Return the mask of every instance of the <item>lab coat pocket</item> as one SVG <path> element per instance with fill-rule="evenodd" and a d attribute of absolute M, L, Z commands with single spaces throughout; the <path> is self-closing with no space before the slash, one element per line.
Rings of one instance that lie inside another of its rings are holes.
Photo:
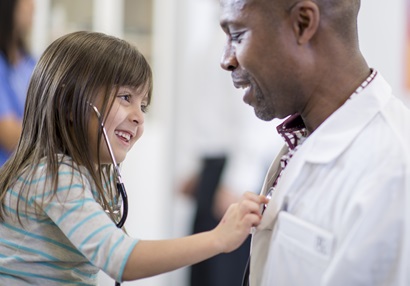
<path fill-rule="evenodd" d="M 270 250 L 269 256 L 271 271 L 275 264 L 275 275 L 278 280 L 282 282 L 277 285 L 320 285 L 320 279 L 324 272 L 331 258 L 335 244 L 335 239 L 332 233 L 294 216 L 288 212 L 281 211 L 278 217 L 276 238 L 274 238 L 273 246 Z"/>

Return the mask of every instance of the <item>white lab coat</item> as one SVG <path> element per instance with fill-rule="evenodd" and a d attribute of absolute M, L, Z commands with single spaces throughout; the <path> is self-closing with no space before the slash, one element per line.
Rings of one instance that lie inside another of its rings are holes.
<path fill-rule="evenodd" d="M 250 279 L 250 286 L 350 285 L 405 285 L 407 277 L 399 276 L 410 269 L 402 263 L 407 263 L 406 226 L 406 199 L 410 190 L 408 184 L 410 137 L 410 111 L 391 94 L 391 88 L 379 73 L 374 80 L 360 93 L 349 100 L 326 120 L 303 144 L 294 155 L 281 176 L 273 196 L 264 213 L 262 221 L 255 231 L 252 241 Z M 262 193 L 266 194 L 274 179 L 280 158 L 276 159 L 267 175 Z"/>

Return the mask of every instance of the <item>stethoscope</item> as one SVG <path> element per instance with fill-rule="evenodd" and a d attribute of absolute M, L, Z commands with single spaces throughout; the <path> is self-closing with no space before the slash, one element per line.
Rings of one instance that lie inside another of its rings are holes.
<path fill-rule="evenodd" d="M 104 140 L 109 151 L 110 156 L 113 164 L 116 176 L 116 181 L 117 191 L 120 196 L 121 196 L 123 203 L 123 210 L 122 215 L 120 221 L 115 225 L 119 228 L 122 228 L 127 218 L 128 212 L 128 200 L 127 195 L 124 184 L 123 185 L 121 174 L 119 168 L 119 167 L 113 153 L 111 144 L 108 138 L 104 123 L 101 118 L 101 115 L 97 107 L 90 103 L 91 108 L 92 107 L 96 114 L 100 122 L 100 123 L 103 133 Z M 120 283 L 116 281 L 114 286 L 118 286 L 121 285 Z M 118 211 L 114 211 L 115 213 L 119 212 L 119 209 Z"/>

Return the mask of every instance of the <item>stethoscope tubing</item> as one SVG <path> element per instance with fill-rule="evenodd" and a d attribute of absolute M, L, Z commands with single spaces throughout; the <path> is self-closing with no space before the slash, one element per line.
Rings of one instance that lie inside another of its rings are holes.
<path fill-rule="evenodd" d="M 117 187 L 117 191 L 121 197 L 122 198 L 123 206 L 123 210 L 122 215 L 120 221 L 116 224 L 117 228 L 122 228 L 124 225 L 128 215 L 128 199 L 126 190 L 124 184 L 122 180 L 121 174 L 119 170 L 119 167 L 115 158 L 110 141 L 109 141 L 107 133 L 103 122 L 101 118 L 101 115 L 97 107 L 90 103 L 97 116 L 100 121 L 100 123 L 102 130 L 103 137 L 110 155 L 115 171 L 117 181 L 116 185 Z M 121 283 L 116 281 L 114 286 L 118 286 L 122 284 Z"/>

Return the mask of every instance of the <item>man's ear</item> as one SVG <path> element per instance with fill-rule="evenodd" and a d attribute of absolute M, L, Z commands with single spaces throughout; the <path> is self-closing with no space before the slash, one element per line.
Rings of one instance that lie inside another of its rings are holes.
<path fill-rule="evenodd" d="M 291 9 L 290 14 L 290 18 L 292 22 L 292 28 L 296 37 L 298 44 L 304 44 L 311 40 L 318 28 L 320 20 L 320 13 L 318 5 L 315 2 L 308 0 L 297 2 Z"/>

